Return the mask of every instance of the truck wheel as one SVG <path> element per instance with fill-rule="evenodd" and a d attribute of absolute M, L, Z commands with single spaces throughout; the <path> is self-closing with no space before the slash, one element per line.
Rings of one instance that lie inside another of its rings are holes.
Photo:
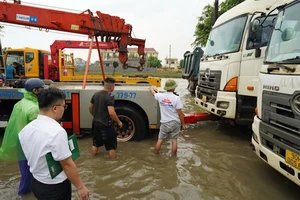
<path fill-rule="evenodd" d="M 116 107 L 116 112 L 119 118 L 122 122 L 124 126 L 120 129 L 118 125 L 116 123 L 114 124 L 117 135 L 118 135 L 117 138 L 119 142 L 125 142 L 131 140 L 137 140 L 137 141 L 141 140 L 145 138 L 146 128 L 146 126 L 144 118 L 142 113 L 138 110 L 131 107 Z"/>

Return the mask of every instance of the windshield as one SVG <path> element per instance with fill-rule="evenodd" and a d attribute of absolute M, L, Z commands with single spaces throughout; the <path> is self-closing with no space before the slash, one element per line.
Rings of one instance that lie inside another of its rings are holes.
<path fill-rule="evenodd" d="M 23 52 L 8 52 L 8 54 L 6 60 L 6 65 L 13 64 L 11 63 L 16 62 L 22 65 L 24 64 L 24 57 Z"/>
<path fill-rule="evenodd" d="M 270 63 L 281 62 L 285 62 L 285 61 L 289 62 L 295 59 L 299 59 L 300 53 L 300 11 L 299 13 L 300 7 L 300 3 L 290 6 L 280 12 L 279 12 L 276 24 L 271 37 L 267 51 L 266 59 L 265 61 Z"/>
<path fill-rule="evenodd" d="M 213 29 L 211 32 L 206 45 L 206 50 L 205 55 L 208 56 L 212 56 L 217 54 L 221 54 L 238 51 L 241 43 L 243 32 L 245 25 L 247 17 L 248 16 L 241 16 L 223 24 Z"/>

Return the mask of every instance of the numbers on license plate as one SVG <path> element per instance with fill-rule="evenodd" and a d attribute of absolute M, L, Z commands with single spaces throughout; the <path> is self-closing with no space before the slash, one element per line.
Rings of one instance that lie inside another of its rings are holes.
<path fill-rule="evenodd" d="M 294 153 L 287 149 L 286 151 L 286 155 L 285 159 L 287 163 L 296 168 L 300 170 L 300 156 L 298 154 Z"/>

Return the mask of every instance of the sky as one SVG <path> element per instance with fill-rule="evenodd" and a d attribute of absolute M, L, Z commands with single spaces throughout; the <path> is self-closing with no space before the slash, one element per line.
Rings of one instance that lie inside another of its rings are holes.
<path fill-rule="evenodd" d="M 85 10 L 89 9 L 93 12 L 98 11 L 125 19 L 125 23 L 133 25 L 133 37 L 142 39 L 146 39 L 146 43 L 145 47 L 154 49 L 159 52 L 159 59 L 163 61 L 162 64 L 165 64 L 164 59 L 170 56 L 174 58 L 182 59 L 185 52 L 193 50 L 191 44 L 195 39 L 194 35 L 195 27 L 204 7 L 208 4 L 213 4 L 215 0 L 150 0 L 146 1 L 130 0 L 70 0 L 54 0 L 48 1 L 32 0 L 20 1 L 25 5 L 29 3 L 33 6 L 46 5 L 44 6 L 57 7 L 52 9 L 65 8 L 70 9 L 74 12 L 79 13 Z M 28 47 L 50 50 L 50 45 L 56 40 L 88 40 L 88 37 L 84 35 L 75 35 L 64 32 L 48 31 L 50 32 L 40 31 L 35 28 L 27 29 L 22 26 L 18 26 L 11 24 L 0 23 L 4 27 L 1 39 L 3 47 L 19 48 Z M 70 49 L 65 52 L 74 52 L 75 57 L 87 58 L 88 50 L 80 50 Z M 97 60 L 97 51 L 93 49 L 92 57 L 92 61 Z"/>

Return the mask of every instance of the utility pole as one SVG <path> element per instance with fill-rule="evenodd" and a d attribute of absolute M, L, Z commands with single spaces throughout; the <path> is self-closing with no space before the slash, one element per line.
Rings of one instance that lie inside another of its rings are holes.
<path fill-rule="evenodd" d="M 169 45 L 169 70 L 171 67 L 171 45 Z"/>
<path fill-rule="evenodd" d="M 220 1 L 216 0 L 214 2 L 214 9 L 213 20 L 213 24 L 214 24 L 218 17 L 219 2 Z"/>

